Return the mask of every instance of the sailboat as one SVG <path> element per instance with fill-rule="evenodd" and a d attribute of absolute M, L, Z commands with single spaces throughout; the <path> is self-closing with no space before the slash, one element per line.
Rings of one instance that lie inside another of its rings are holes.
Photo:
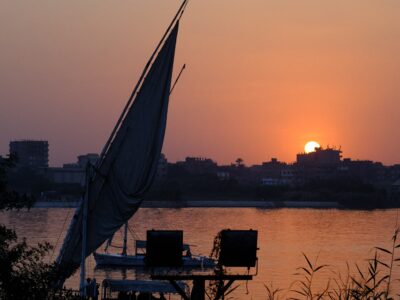
<path fill-rule="evenodd" d="M 86 296 L 85 271 L 85 258 L 95 251 L 132 217 L 139 207 L 145 194 L 150 187 L 154 179 L 163 143 L 165 131 L 176 45 L 180 19 L 188 1 L 184 0 L 162 38 L 148 61 L 101 154 L 98 162 L 95 166 L 87 165 L 86 190 L 82 203 L 77 209 L 73 217 L 56 262 L 59 273 L 58 285 L 60 285 L 80 267 L 80 273 L 82 295 Z"/>
<path fill-rule="evenodd" d="M 122 252 L 120 254 L 116 253 L 108 253 L 108 249 L 112 244 L 112 239 L 109 240 L 105 248 L 106 253 L 102 253 L 94 252 L 93 255 L 97 266 L 105 266 L 109 267 L 112 266 L 135 267 L 145 267 L 146 240 L 135 240 L 135 254 L 131 255 L 127 254 L 127 242 L 128 224 L 126 223 L 124 227 L 123 240 Z M 215 267 L 216 261 L 210 257 L 199 255 L 193 255 L 189 244 L 183 244 L 183 260 L 182 258 L 184 268 L 210 268 Z"/>

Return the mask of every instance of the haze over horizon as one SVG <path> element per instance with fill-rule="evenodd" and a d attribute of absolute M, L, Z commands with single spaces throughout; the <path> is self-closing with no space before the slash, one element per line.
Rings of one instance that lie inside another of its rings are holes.
<path fill-rule="evenodd" d="M 170 161 L 182 160 L 187 156 L 211 157 L 220 163 L 230 163 L 240 156 L 248 165 L 275 158 L 291 163 L 307 141 L 314 140 L 323 145 L 342 146 L 344 157 L 380 161 L 386 164 L 400 163 L 400 141 L 397 130 L 400 112 L 400 32 L 400 1 L 340 1 L 322 2 L 317 0 L 245 1 L 231 0 L 199 1 L 191 0 L 180 25 L 176 54 L 174 79 L 185 62 L 187 67 L 170 100 L 167 130 L 163 151 Z M 35 2 L 2 0 L 0 6 L 0 154 L 7 154 L 10 139 L 44 139 L 50 142 L 50 165 L 57 165 L 75 161 L 77 155 L 89 152 L 100 152 L 146 62 L 182 1 L 174 1 L 69 1 L 57 2 L 46 0 Z"/>

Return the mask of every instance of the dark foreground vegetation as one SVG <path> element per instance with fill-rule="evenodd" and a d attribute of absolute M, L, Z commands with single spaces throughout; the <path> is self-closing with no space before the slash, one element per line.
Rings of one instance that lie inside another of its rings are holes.
<path fill-rule="evenodd" d="M 72 299 L 76 298 L 71 291 L 54 289 L 55 277 L 57 273 L 54 264 L 45 260 L 54 248 L 48 243 L 41 243 L 33 247 L 28 245 L 25 238 L 18 238 L 14 230 L 8 228 L 0 223 L 0 299 L 8 300 L 43 299 Z M 6 171 L 14 166 L 12 159 L 4 159 L 0 161 L 0 211 L 7 210 L 29 209 L 32 205 L 34 201 L 33 197 L 19 194 L 9 188 L 6 176 Z"/>

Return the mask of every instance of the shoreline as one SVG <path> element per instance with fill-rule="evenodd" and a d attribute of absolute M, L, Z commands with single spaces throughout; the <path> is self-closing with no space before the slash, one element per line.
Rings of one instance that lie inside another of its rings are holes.
<path fill-rule="evenodd" d="M 337 202 L 325 202 L 303 201 L 273 201 L 251 200 L 189 200 L 177 201 L 155 200 L 145 200 L 140 207 L 147 208 L 224 208 L 266 208 L 270 209 L 285 208 L 310 208 L 321 209 L 344 208 Z M 32 208 L 75 208 L 79 206 L 80 201 L 36 201 Z"/>

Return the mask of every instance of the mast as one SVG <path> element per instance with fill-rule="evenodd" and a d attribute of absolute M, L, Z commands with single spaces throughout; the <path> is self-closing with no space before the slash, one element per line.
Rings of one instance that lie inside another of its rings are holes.
<path fill-rule="evenodd" d="M 126 222 L 124 228 L 123 246 L 122 255 L 126 256 L 127 254 L 127 240 L 128 226 L 128 222 Z"/>
<path fill-rule="evenodd" d="M 82 247 L 80 271 L 80 293 L 81 297 L 86 297 L 86 284 L 85 280 L 86 274 L 86 263 L 85 265 L 86 257 L 87 235 L 87 225 L 88 203 L 88 198 L 90 179 L 90 163 L 88 163 L 86 167 L 86 189 L 85 194 L 83 198 L 83 207 L 82 230 Z"/>
<path fill-rule="evenodd" d="M 156 47 L 145 66 L 145 67 L 128 100 L 113 130 L 101 152 L 100 157 L 98 161 L 98 166 L 101 164 L 115 136 L 117 131 L 121 124 L 127 112 L 129 107 L 130 107 L 139 88 L 143 82 L 146 74 L 155 56 L 159 50 L 165 40 L 167 36 L 174 24 L 179 21 L 183 14 L 187 4 L 188 0 L 184 0 L 170 24 Z"/>

